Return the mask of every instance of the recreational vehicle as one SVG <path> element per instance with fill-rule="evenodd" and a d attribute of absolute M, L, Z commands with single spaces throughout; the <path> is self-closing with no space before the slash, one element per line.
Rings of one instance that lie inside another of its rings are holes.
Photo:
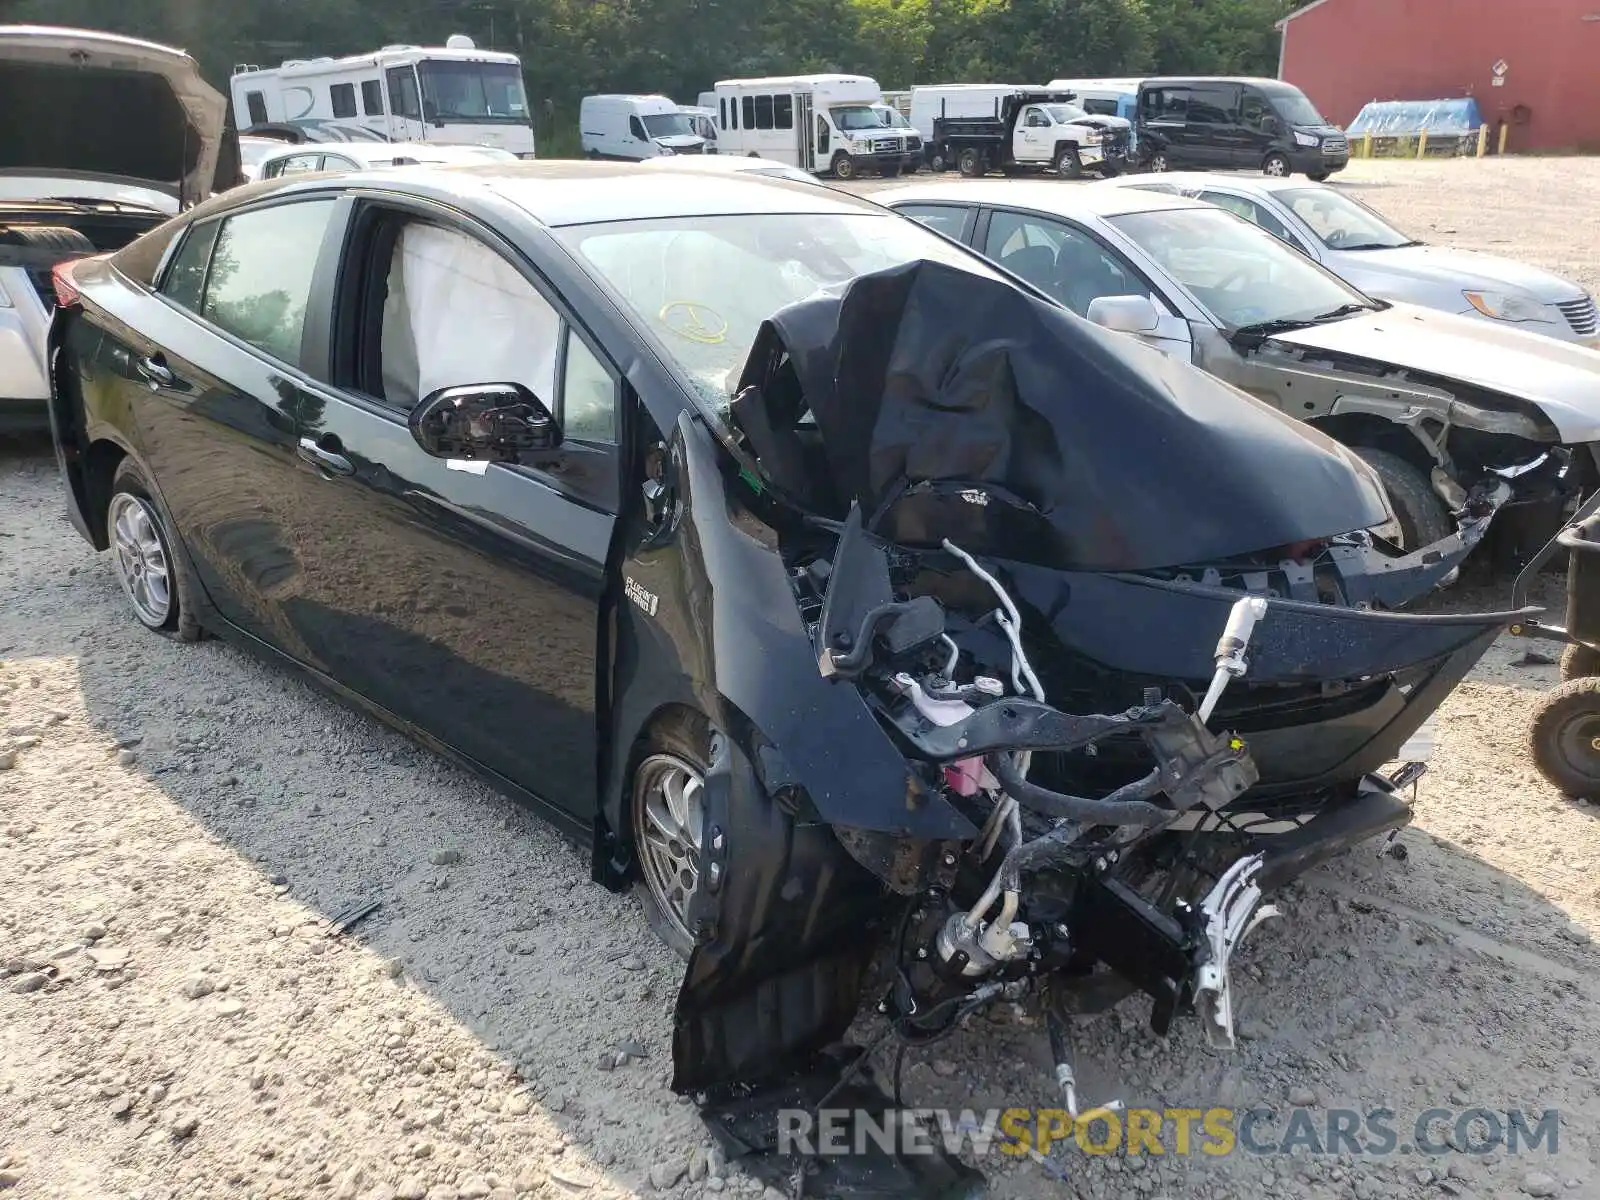
<path fill-rule="evenodd" d="M 869 169 L 887 176 L 918 168 L 922 154 L 922 142 L 901 113 L 885 103 L 877 81 L 865 76 L 829 74 L 718 81 L 713 94 L 720 154 L 754 155 L 785 162 L 816 173 L 830 173 L 841 179 L 850 179 Z"/>
<path fill-rule="evenodd" d="M 275 68 L 236 65 L 230 83 L 236 122 L 240 129 L 309 120 L 370 130 L 392 141 L 490 145 L 529 158 L 535 153 L 535 139 L 519 60 L 515 55 L 478 50 L 470 38 L 456 34 L 442 47 L 395 45 L 352 57 L 290 60 Z"/>

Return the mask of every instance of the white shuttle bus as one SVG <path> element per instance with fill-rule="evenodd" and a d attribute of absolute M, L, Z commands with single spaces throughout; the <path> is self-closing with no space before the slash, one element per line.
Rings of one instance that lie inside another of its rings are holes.
<path fill-rule="evenodd" d="M 922 143 L 902 114 L 885 102 L 877 81 L 865 76 L 831 74 L 718 81 L 709 98 L 716 113 L 719 154 L 757 156 L 791 164 L 815 173 L 830 173 L 840 179 L 851 179 L 870 169 L 887 176 L 918 168 L 922 155 Z"/>
<path fill-rule="evenodd" d="M 456 34 L 442 47 L 394 45 L 358 56 L 287 61 L 277 68 L 237 65 L 230 82 L 237 127 L 308 120 L 369 130 L 394 141 L 489 145 L 529 158 L 535 153 L 535 139 L 519 59 L 513 54 L 478 50 L 470 38 Z"/>

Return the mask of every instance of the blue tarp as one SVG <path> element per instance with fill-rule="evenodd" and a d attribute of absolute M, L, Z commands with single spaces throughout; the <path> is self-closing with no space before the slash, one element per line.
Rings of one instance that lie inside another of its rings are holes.
<path fill-rule="evenodd" d="M 1373 101 L 1366 104 L 1345 132 L 1355 138 L 1370 132 L 1375 137 L 1396 137 L 1413 136 L 1426 132 L 1429 136 L 1460 137 L 1475 135 L 1483 122 L 1477 100 L 1470 98 L 1417 101 Z"/>

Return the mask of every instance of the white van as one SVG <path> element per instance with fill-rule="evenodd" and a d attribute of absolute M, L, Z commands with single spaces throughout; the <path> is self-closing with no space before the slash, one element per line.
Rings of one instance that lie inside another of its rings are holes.
<path fill-rule="evenodd" d="M 521 62 L 514 54 L 478 50 L 469 36 L 453 35 L 443 48 L 396 44 L 352 57 L 290 60 L 275 68 L 236 64 L 230 83 L 236 124 L 242 131 L 258 125 L 309 122 L 393 141 L 491 145 L 526 158 L 535 155 L 535 138 L 525 94 Z"/>
<path fill-rule="evenodd" d="M 935 171 L 942 171 L 952 166 L 935 138 L 934 121 L 940 118 L 975 118 L 988 117 L 999 119 L 1003 100 L 1024 90 L 1030 90 L 1031 85 L 1013 84 L 947 84 L 914 87 L 910 92 L 909 121 L 925 148 L 928 166 Z"/>
<path fill-rule="evenodd" d="M 1142 78 L 1097 78 L 1093 79 L 1054 79 L 1047 85 L 1050 90 L 1062 90 L 1074 92 L 1077 98 L 1073 101 L 1092 115 L 1120 117 L 1130 122 L 1130 149 L 1137 150 L 1137 100 Z"/>
<path fill-rule="evenodd" d="M 866 168 L 887 176 L 918 168 L 923 144 L 903 115 L 885 102 L 876 80 L 863 76 L 828 74 L 718 81 L 714 93 L 720 154 L 755 155 L 794 165 L 815 173 L 831 173 L 839 179 L 854 179 Z"/>
<path fill-rule="evenodd" d="M 666 96 L 605 94 L 585 97 L 581 102 L 579 118 L 582 150 L 587 157 L 637 161 L 669 154 L 701 154 L 705 152 L 705 140 L 695 133 L 690 119 L 680 106 Z"/>
<path fill-rule="evenodd" d="M 716 110 L 714 104 L 703 106 L 684 106 L 679 110 L 689 117 L 693 132 L 703 139 L 706 154 L 717 154 L 719 144 L 716 120 Z"/>

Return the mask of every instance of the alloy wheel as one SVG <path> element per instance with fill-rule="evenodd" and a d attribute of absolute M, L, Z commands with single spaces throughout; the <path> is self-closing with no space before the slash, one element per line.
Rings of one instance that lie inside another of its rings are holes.
<path fill-rule="evenodd" d="M 119 492 L 113 499 L 108 513 L 115 553 L 114 562 L 120 583 L 141 622 L 157 630 L 166 623 L 172 613 L 172 585 L 171 566 L 158 530 L 158 518 L 148 501 L 126 492 Z"/>
<path fill-rule="evenodd" d="M 633 816 L 641 874 L 660 912 L 684 939 L 693 940 L 688 927 L 689 906 L 698 887 L 704 816 L 704 780 L 697 769 L 675 755 L 657 754 L 646 759 L 637 771 L 633 792 Z"/>

